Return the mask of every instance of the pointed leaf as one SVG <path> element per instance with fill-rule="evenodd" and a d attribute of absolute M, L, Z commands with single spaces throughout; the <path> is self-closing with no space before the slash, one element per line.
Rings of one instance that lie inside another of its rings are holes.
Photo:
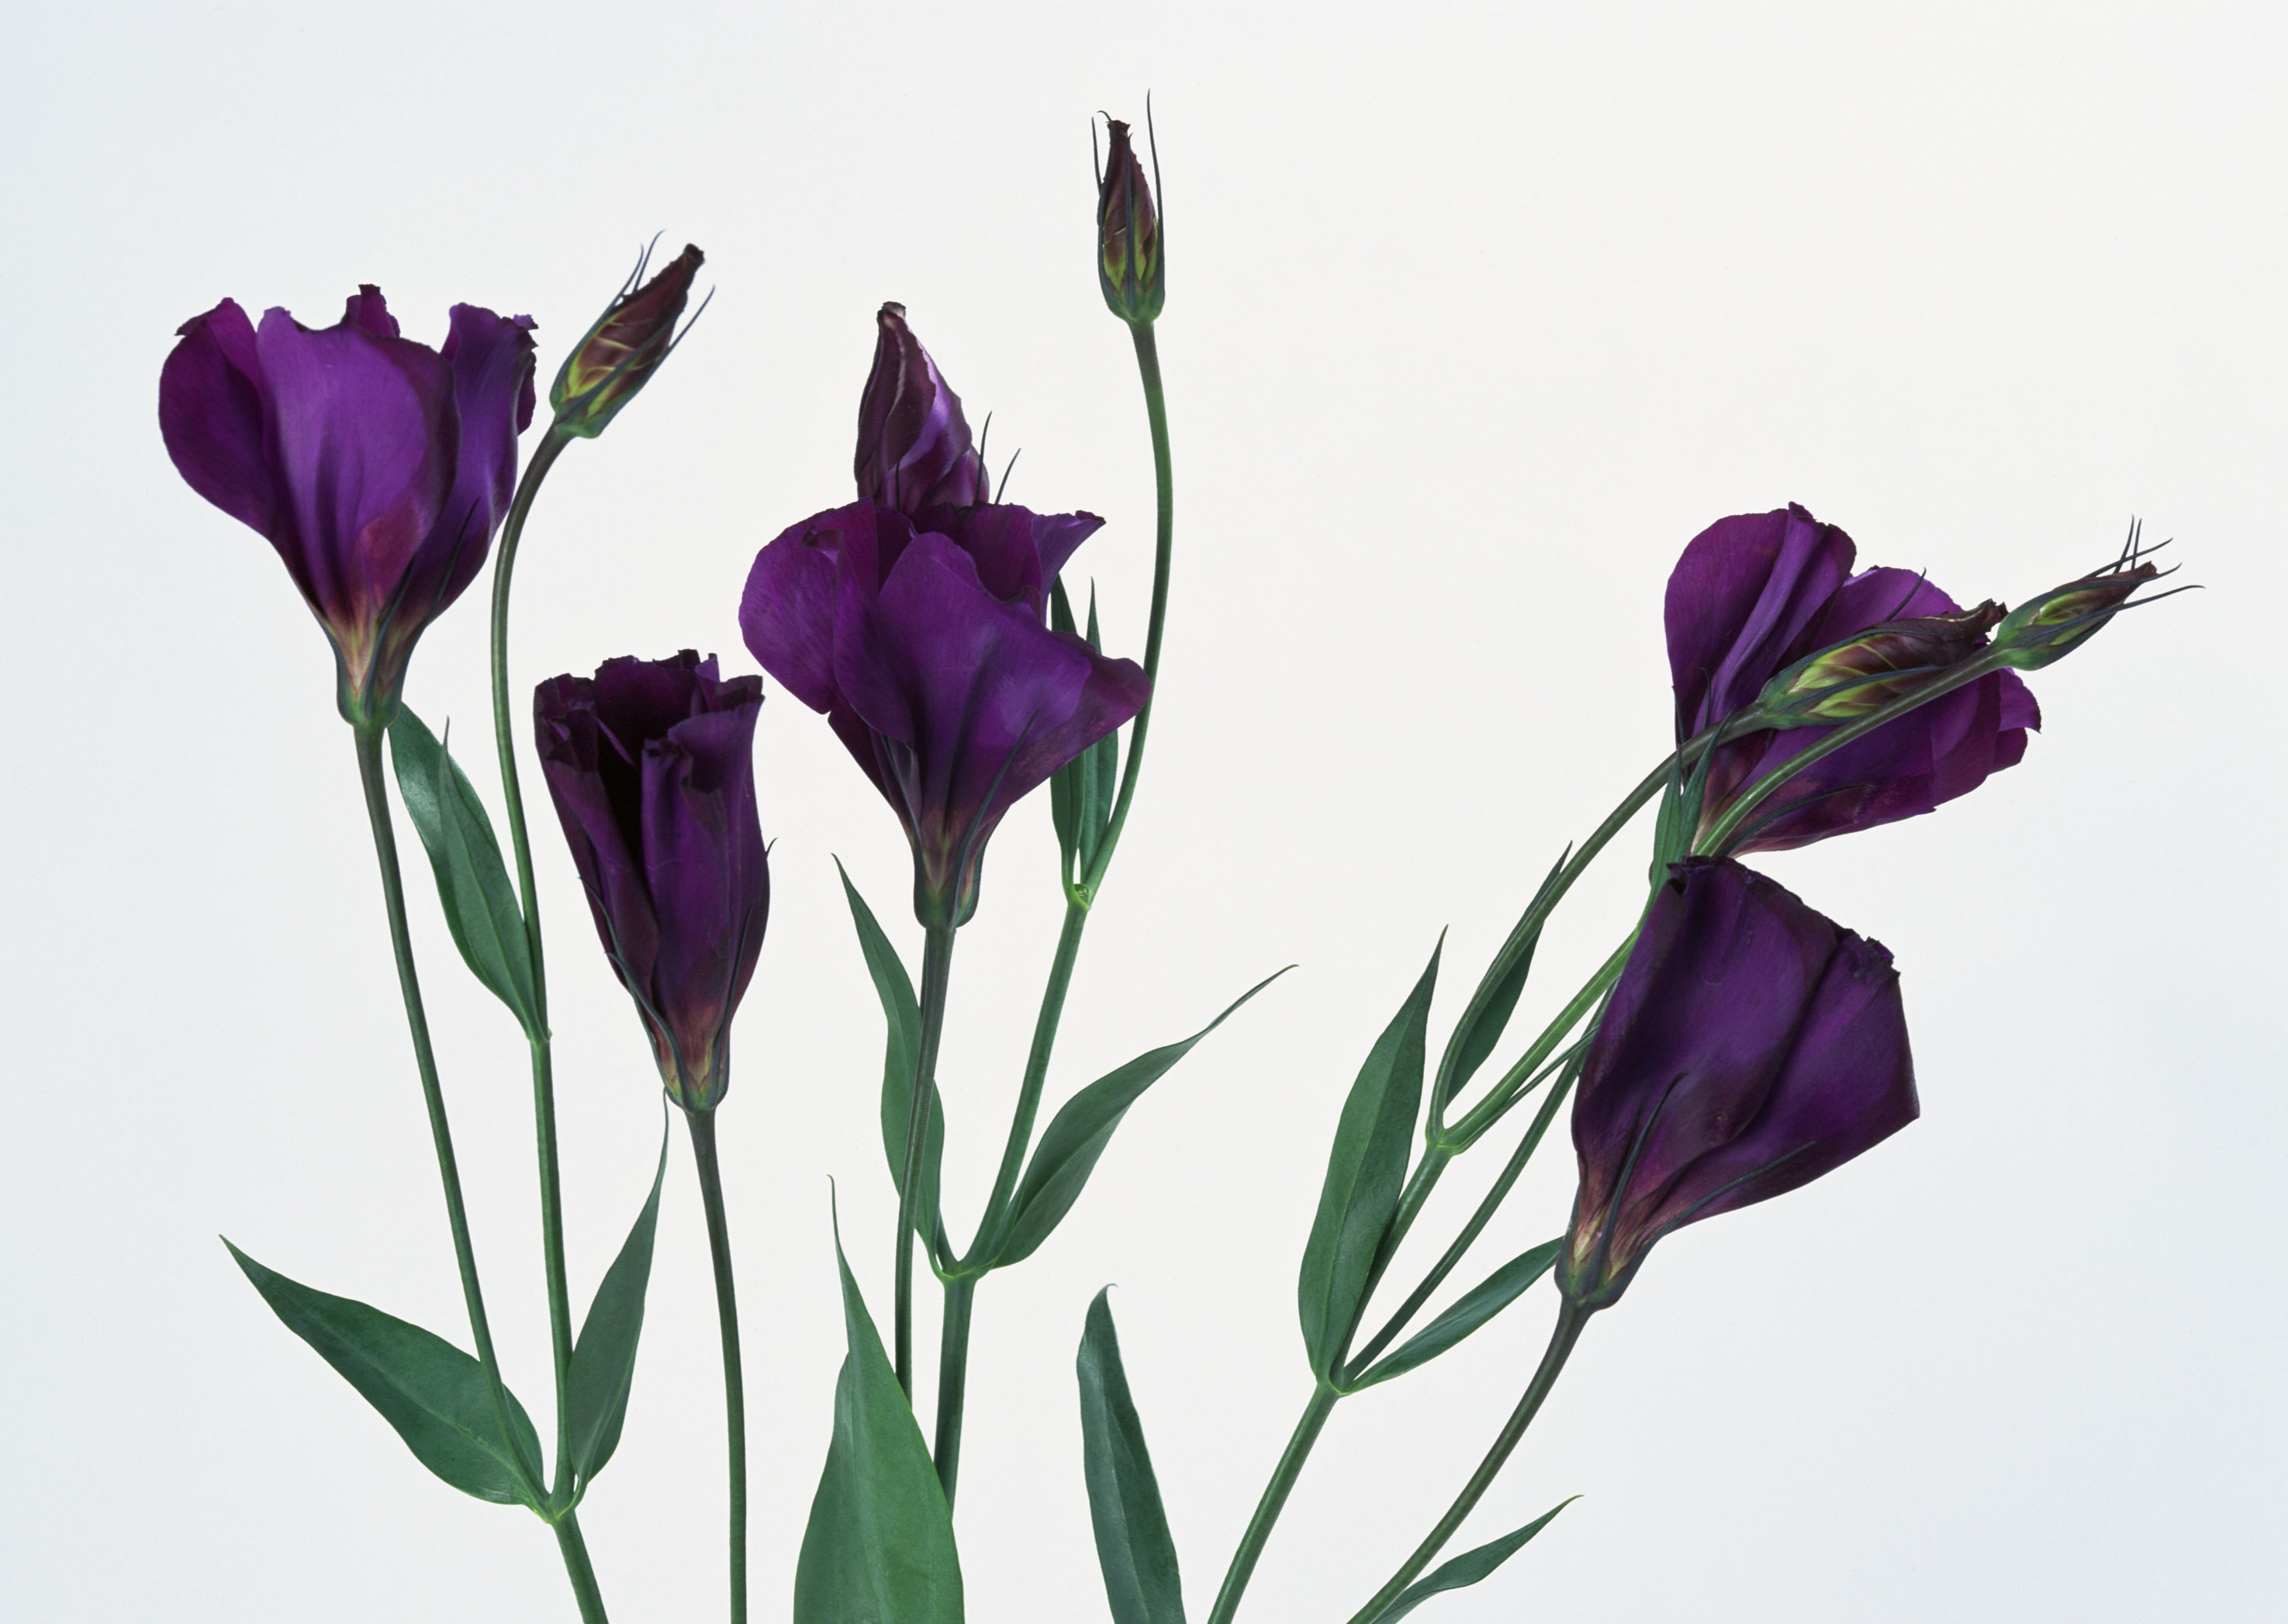
<path fill-rule="evenodd" d="M 1378 1615 L 1373 1624 L 1394 1624 L 1432 1595 L 1472 1585 L 1487 1576 L 1537 1534 L 1577 1496 L 1573 1496 L 1519 1530 L 1450 1559 L 1402 1593 L 1388 1608 Z"/>
<path fill-rule="evenodd" d="M 963 1587 L 949 1512 L 930 1456 L 841 1251 L 838 1231 L 836 1245 L 845 1311 L 847 1352 L 837 1383 L 832 1439 L 798 1556 L 792 1616 L 795 1624 L 962 1624 Z"/>
<path fill-rule="evenodd" d="M 1078 799 L 1076 820 L 1080 834 L 1083 867 L 1092 866 L 1110 820 L 1118 776 L 1117 729 L 1085 749 L 1074 764 L 1078 773 Z M 1095 591 L 1092 585 L 1085 638 L 1092 649 L 1101 651 Z"/>
<path fill-rule="evenodd" d="M 476 1359 L 428 1331 L 359 1302 L 322 1293 L 276 1274 L 224 1240 L 232 1256 L 282 1322 L 334 1367 L 391 1424 L 419 1461 L 446 1482 L 478 1498 L 500 1504 L 533 1504 L 502 1435 L 482 1368 Z M 540 1447 L 532 1422 L 511 1393 L 505 1398 L 516 1448 L 536 1482 Z"/>
<path fill-rule="evenodd" d="M 1409 1372 L 1457 1344 L 1505 1309 L 1551 1268 L 1562 1243 L 1561 1238 L 1529 1249 L 1507 1264 L 1458 1301 L 1408 1342 L 1370 1367 L 1345 1390 L 1355 1392 Z"/>
<path fill-rule="evenodd" d="M 1435 1091 L 1434 1115 L 1465 1089 L 1500 1039 L 1527 981 L 1541 930 L 1537 925 L 1513 946 L 1507 943 L 1486 972 L 1455 1028 L 1441 1063 Z M 1543 908 L 1567 859 L 1561 855 L 1520 918 L 1520 928 Z"/>
<path fill-rule="evenodd" d="M 1440 960 L 1435 950 L 1430 963 L 1397 1014 L 1378 1039 L 1347 1097 L 1331 1153 L 1323 1192 L 1299 1276 L 1299 1314 L 1311 1369 L 1323 1380 L 1331 1376 L 1354 1327 L 1374 1264 L 1398 1205 L 1421 1096 L 1426 1021 Z"/>
<path fill-rule="evenodd" d="M 1125 1113 L 1148 1089 L 1241 1006 L 1284 972 L 1284 969 L 1249 989 L 1199 1032 L 1180 1042 L 1148 1052 L 1095 1081 L 1065 1104 L 1045 1131 L 1012 1200 L 1005 1238 L 994 1255 L 993 1267 L 1021 1262 L 1042 1244 L 1073 1206 Z"/>
<path fill-rule="evenodd" d="M 1185 1624 L 1177 1558 L 1140 1424 L 1124 1374 L 1107 1287 L 1092 1303 L 1076 1361 L 1082 1415 L 1084 1470 L 1096 1543 L 1114 1624 Z"/>
<path fill-rule="evenodd" d="M 592 1478 L 611 1457 L 619 1440 L 631 1390 L 642 1325 L 661 1190 L 666 1163 L 668 1137 L 664 1122 L 660 1154 L 651 1191 L 620 1251 L 600 1281 L 572 1353 L 568 1382 L 572 1462 L 582 1483 Z"/>
<path fill-rule="evenodd" d="M 528 942 L 515 885 L 506 870 L 492 827 L 472 785 L 458 765 L 411 709 L 401 706 L 389 730 L 400 792 L 433 867 L 449 929 L 465 963 L 480 981 L 502 1000 L 530 1034 L 536 1025 Z"/>
<path fill-rule="evenodd" d="M 1076 867 L 1084 867 L 1079 857 L 1078 812 L 1080 764 L 1077 758 L 1060 768 L 1051 778 L 1050 786 L 1053 824 L 1064 860 L 1068 878 L 1076 877 Z M 1051 630 L 1069 635 L 1077 635 L 1067 592 L 1061 577 L 1052 583 L 1049 606 Z"/>
<path fill-rule="evenodd" d="M 885 1014 L 886 1032 L 880 1115 L 885 1148 L 894 1188 L 902 1192 L 914 1082 L 920 1042 L 921 1016 L 912 983 L 896 951 L 838 860 L 838 865 L 868 969 Z M 922 1187 L 915 1209 L 920 1217 L 917 1228 L 926 1244 L 931 1242 L 938 1227 L 938 1191 L 945 1129 L 941 1097 L 934 1085 L 925 1142 Z"/>

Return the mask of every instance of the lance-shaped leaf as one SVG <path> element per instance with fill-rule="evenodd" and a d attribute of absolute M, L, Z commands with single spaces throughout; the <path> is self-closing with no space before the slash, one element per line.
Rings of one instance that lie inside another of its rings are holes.
<path fill-rule="evenodd" d="M 1149 1051 L 1094 1081 L 1074 1097 L 1057 1113 L 1043 1135 L 1013 1199 L 1004 1240 L 994 1254 L 993 1267 L 1021 1262 L 1042 1244 L 1073 1206 L 1125 1113 L 1148 1089 L 1241 1006 L 1284 972 L 1283 969 L 1249 989 L 1199 1032 L 1180 1042 Z"/>
<path fill-rule="evenodd" d="M 1435 950 L 1426 970 L 1372 1049 L 1345 1101 L 1315 1222 L 1304 1255 L 1299 1282 L 1299 1307 L 1302 1331 L 1313 1374 L 1329 1380 L 1341 1358 L 1399 1200 L 1422 1089 L 1426 1019 L 1436 978 L 1440 955 Z"/>
<path fill-rule="evenodd" d="M 667 1149 L 664 1124 L 661 1151 L 651 1191 L 620 1251 L 600 1284 L 573 1351 L 569 1371 L 568 1395 L 573 1468 L 583 1483 L 593 1477 L 610 1458 L 619 1440 L 632 1381 L 643 1319 Z"/>
<path fill-rule="evenodd" d="M 1367 1369 L 1345 1390 L 1355 1392 L 1409 1372 L 1451 1348 L 1498 1314 L 1552 1267 L 1562 1242 L 1561 1239 L 1538 1245 L 1512 1260 L 1461 1298 L 1404 1344 Z"/>
<path fill-rule="evenodd" d="M 504 1394 L 521 1473 L 504 1438 L 482 1368 L 476 1359 L 428 1331 L 359 1302 L 315 1290 L 277 1274 L 224 1240 L 233 1257 L 282 1322 L 334 1367 L 393 1427 L 417 1459 L 445 1482 L 477 1498 L 500 1504 L 535 1504 L 525 1482 L 537 1481 L 540 1446 L 532 1422 L 512 1394 Z"/>
<path fill-rule="evenodd" d="M 1070 878 L 1076 879 L 1092 867 L 1109 819 L 1116 787 L 1118 758 L 1115 735 L 1108 734 L 1058 771 L 1051 780 L 1052 817 Z M 1052 630 L 1078 635 L 1061 578 L 1052 585 L 1050 610 Z M 1085 639 L 1092 649 L 1102 652 L 1095 598 L 1092 588 Z"/>
<path fill-rule="evenodd" d="M 1433 1120 L 1466 1086 L 1500 1039 L 1525 986 L 1540 933 L 1539 923 L 1525 931 L 1526 922 L 1542 912 L 1567 859 L 1561 855 L 1535 894 L 1503 950 L 1489 968 L 1458 1022 L 1441 1062 L 1434 1094 Z"/>
<path fill-rule="evenodd" d="M 1569 1498 L 1523 1527 L 1448 1561 L 1404 1591 L 1374 1620 L 1373 1624 L 1394 1624 L 1432 1596 L 1441 1592 L 1467 1587 L 1488 1576 L 1543 1529 L 1574 1497 Z"/>
<path fill-rule="evenodd" d="M 401 795 L 432 865 L 450 934 L 473 974 L 509 1008 L 529 1034 L 536 1028 L 534 986 L 527 933 L 514 883 L 509 875 L 489 820 L 465 774 L 409 707 L 401 707 L 388 731 Z"/>
<path fill-rule="evenodd" d="M 874 915 L 837 861 L 868 969 L 885 1015 L 886 1034 L 880 1106 L 881 1129 L 894 1188 L 902 1191 L 914 1079 L 920 1045 L 921 1017 L 911 979 Z M 938 1226 L 938 1192 L 945 1130 L 941 1098 L 934 1084 L 924 1146 L 922 1187 L 914 1207 L 922 1240 L 932 1244 Z"/>
<path fill-rule="evenodd" d="M 1185 1624 L 1178 1564 L 1146 1442 L 1126 1381 L 1106 1287 L 1092 1303 L 1076 1361 L 1082 1416 L 1084 1471 L 1097 1548 L 1114 1624 Z"/>
<path fill-rule="evenodd" d="M 792 1614 L 794 1624 L 962 1624 L 963 1587 L 949 1512 L 926 1448 L 841 1250 L 838 1232 L 836 1243 L 848 1349 L 837 1382 L 832 1438 L 798 1556 Z"/>

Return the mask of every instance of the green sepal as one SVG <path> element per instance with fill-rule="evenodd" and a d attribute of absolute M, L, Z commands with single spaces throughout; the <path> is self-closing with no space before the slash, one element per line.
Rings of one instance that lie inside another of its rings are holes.
<path fill-rule="evenodd" d="M 1408 1373 L 1447 1351 L 1490 1320 L 1551 1269 L 1562 1244 L 1562 1238 L 1539 1245 L 1507 1263 L 1457 1302 L 1410 1340 L 1344 1386 L 1343 1391 L 1355 1392 Z"/>
<path fill-rule="evenodd" d="M 515 1454 L 504 1441 L 482 1367 L 475 1359 L 428 1331 L 357 1301 L 318 1291 L 277 1274 L 225 1240 L 232 1256 L 284 1325 L 317 1351 L 381 1414 L 421 1462 L 445 1482 L 482 1501 L 540 1509 L 530 1486 L 539 1480 L 540 1444 L 532 1423 L 514 1395 L 504 1391 Z"/>
<path fill-rule="evenodd" d="M 840 1248 L 838 1223 L 835 1245 L 845 1313 L 847 1351 L 837 1382 L 832 1438 L 798 1556 L 792 1610 L 793 1624 L 960 1624 L 964 1617 L 963 1586 L 949 1514 L 928 1452 Z"/>
<path fill-rule="evenodd" d="M 401 705 L 389 728 L 393 758 L 401 797 L 431 862 L 450 935 L 473 974 L 510 1009 L 529 1036 L 539 1037 L 528 940 L 514 882 L 510 877 L 489 819 L 470 781 L 446 749 L 411 709 Z"/>
<path fill-rule="evenodd" d="M 1002 1239 L 991 1254 L 991 1268 L 1007 1265 L 1026 1258 L 1044 1242 L 1073 1206 L 1125 1113 L 1147 1089 L 1238 1009 L 1285 971 L 1284 968 L 1250 988 L 1201 1030 L 1185 1040 L 1148 1052 L 1106 1074 L 1075 1095 L 1055 1115 L 1037 1145 L 1012 1200 Z"/>
<path fill-rule="evenodd" d="M 1572 1496 L 1521 1529 L 1452 1558 L 1403 1591 L 1387 1608 L 1375 1617 L 1372 1624 L 1394 1624 L 1434 1594 L 1470 1586 L 1487 1577 L 1538 1533 L 1577 1496 Z"/>
<path fill-rule="evenodd" d="M 1398 1206 L 1422 1089 L 1426 1024 L 1443 937 L 1425 971 L 1367 1058 L 1345 1102 L 1299 1279 L 1299 1310 L 1304 1341 L 1314 1374 L 1330 1381 L 1351 1335 L 1374 1264 Z"/>
<path fill-rule="evenodd" d="M 1084 1472 L 1097 1549 L 1114 1624 L 1185 1624 L 1177 1557 L 1138 1414 L 1126 1382 L 1107 1287 L 1092 1302 L 1076 1360 L 1082 1422 Z"/>
<path fill-rule="evenodd" d="M 631 1390 L 643 1319 L 661 1192 L 667 1159 L 668 1131 L 663 1121 L 660 1157 L 650 1192 L 622 1248 L 599 1285 L 572 1353 L 568 1382 L 572 1464 L 580 1483 L 584 1485 L 607 1464 L 619 1440 Z"/>
<path fill-rule="evenodd" d="M 1116 788 L 1118 761 L 1116 732 L 1096 741 L 1051 777 L 1052 816 L 1064 861 L 1068 886 L 1076 883 L 1093 866 L 1110 820 Z M 1079 636 L 1061 577 L 1051 586 L 1050 617 L 1052 630 Z M 1102 652 L 1095 593 L 1091 590 L 1085 639 L 1091 649 Z"/>
<path fill-rule="evenodd" d="M 1538 923 L 1513 947 L 1507 942 L 1478 985 L 1453 1032 L 1441 1062 L 1434 1089 L 1430 1123 L 1439 1124 L 1445 1106 L 1465 1089 L 1498 1042 L 1525 986 L 1541 930 Z M 1557 860 L 1520 918 L 1520 926 L 1543 908 L 1570 853 L 1569 850 Z"/>
<path fill-rule="evenodd" d="M 894 1189 L 902 1194 L 915 1075 L 920 1045 L 921 1015 L 911 979 L 876 917 L 836 860 L 866 963 L 884 1012 L 886 1033 L 880 1111 L 881 1131 Z M 922 1188 L 913 1208 L 918 1216 L 917 1232 L 933 1249 L 940 1227 L 938 1192 L 945 1130 L 941 1096 L 933 1082 L 933 1098 L 925 1137 Z"/>

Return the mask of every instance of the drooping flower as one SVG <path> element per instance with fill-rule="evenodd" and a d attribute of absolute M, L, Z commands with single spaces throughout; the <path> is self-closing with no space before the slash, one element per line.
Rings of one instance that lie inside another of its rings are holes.
<path fill-rule="evenodd" d="M 1887 949 L 1830 922 L 1776 883 L 1725 859 L 1677 863 L 1660 889 L 1584 1061 L 1571 1122 L 1582 1180 L 1557 1271 L 1561 1288 L 1580 1306 L 1601 1309 L 1622 1295 L 1649 1248 L 1676 1227 L 1787 1192 L 1840 1166 L 1914 1120 L 1919 1112 L 1897 977 Z"/>
<path fill-rule="evenodd" d="M 727 1090 L 729 1026 L 757 964 L 768 914 L 768 874 L 753 788 L 752 739 L 762 695 L 759 677 L 719 678 L 716 661 L 687 650 L 669 660 L 615 659 L 600 667 L 592 680 L 564 675 L 539 685 L 535 696 L 536 730 L 544 771 L 608 957 L 638 1006 L 670 1097 L 687 1111 L 711 1111 Z"/>
<path fill-rule="evenodd" d="M 916 912 L 926 926 L 957 926 L 973 914 L 985 844 L 1011 804 L 1137 713 L 1149 693 L 1141 669 L 1045 625 L 1045 594 L 1072 552 L 1102 521 L 1086 513 L 1040 515 L 1013 504 L 933 508 L 916 519 L 863 500 L 794 525 L 760 551 L 747 582 L 739 618 L 749 649 L 801 701 L 820 711 L 901 819 L 914 849 Z"/>
<path fill-rule="evenodd" d="M 266 311 L 258 329 L 232 299 L 187 322 L 162 371 L 159 416 L 165 444 L 179 472 L 199 495 L 266 536 L 333 643 L 341 714 L 357 726 L 379 729 L 395 714 L 409 656 L 421 633 L 478 574 L 513 489 L 518 438 L 534 408 L 532 321 L 456 305 L 441 352 L 401 337 L 378 289 L 365 285 L 333 328 L 306 329 L 280 307 Z"/>
<path fill-rule="evenodd" d="M 1108 118 L 1109 154 L 1100 178 L 1098 215 L 1100 284 L 1108 306 L 1115 315 L 1133 325 L 1149 325 L 1163 312 L 1165 290 L 1161 228 L 1151 186 L 1132 144 L 1128 123 Z"/>
<path fill-rule="evenodd" d="M 1804 659 L 1885 625 L 1955 619 L 1948 639 L 1925 641 L 1924 650 L 1955 659 L 1982 646 L 1982 627 L 1963 631 L 1965 612 L 1942 590 L 1910 571 L 1878 567 L 1851 574 L 1855 549 L 1848 535 L 1798 507 L 1720 520 L 1688 543 L 1668 583 L 1665 618 L 1680 741 L 1701 733 L 1753 705 L 1773 677 Z M 2028 731 L 2040 725 L 2034 699 L 2014 672 L 1996 670 L 1932 701 L 1811 764 L 1779 785 L 1752 814 L 1734 852 L 1784 849 L 1931 811 L 2022 758 Z M 1829 729 L 1815 726 L 1756 732 L 1719 746 L 1710 764 L 1700 828 L 1704 834 L 1759 780 L 1820 741 Z"/>
<path fill-rule="evenodd" d="M 877 505 L 912 516 L 940 505 L 965 507 L 989 499 L 989 483 L 957 399 L 906 322 L 903 305 L 886 302 L 878 314 L 878 349 L 862 398 L 854 467 L 858 496 Z"/>
<path fill-rule="evenodd" d="M 593 439 L 640 390 L 680 338 L 675 329 L 704 254 L 688 243 L 679 256 L 646 282 L 642 279 L 649 250 L 626 284 L 563 362 L 548 396 L 557 428 L 568 433 Z"/>

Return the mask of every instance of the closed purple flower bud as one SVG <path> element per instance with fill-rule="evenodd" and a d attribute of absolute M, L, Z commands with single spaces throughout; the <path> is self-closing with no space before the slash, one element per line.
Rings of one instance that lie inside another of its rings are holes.
<path fill-rule="evenodd" d="M 862 398 L 854 467 L 858 497 L 910 517 L 939 505 L 967 506 L 989 499 L 990 486 L 957 396 L 946 384 L 929 354 L 907 326 L 902 305 L 886 302 L 878 313 L 878 352 Z"/>
<path fill-rule="evenodd" d="M 1680 739 L 1694 737 L 1755 706 L 1775 677 L 1823 650 L 1834 650 L 1883 626 L 1964 615 L 1949 595 L 1910 571 L 1878 567 L 1851 574 L 1855 549 L 1848 535 L 1797 507 L 1720 520 L 1689 543 L 1670 579 L 1664 612 Z M 1995 671 L 1925 704 L 1809 764 L 1769 794 L 1733 852 L 1784 849 L 1931 811 L 2018 762 L 2040 717 L 2032 697 L 2013 671 Z M 1752 733 L 1718 746 L 1710 763 L 1700 828 L 1704 834 L 1761 778 L 1823 739 L 1826 727 L 1800 726 Z"/>
<path fill-rule="evenodd" d="M 1729 860 L 1695 860 L 1675 865 L 1659 891 L 1585 1058 L 1571 1123 L 1582 1177 L 1569 1231 L 1556 1266 L 1561 1290 L 1583 1308 L 1603 1308 L 1622 1295 L 1651 1246 L 1680 1225 L 1780 1195 L 1826 1174 L 1913 1121 L 1919 1113 L 1897 978 L 1886 948 L 1833 924 L 1778 884 Z"/>
<path fill-rule="evenodd" d="M 679 256 L 648 281 L 641 281 L 647 262 L 641 259 L 623 289 L 563 362 L 548 396 L 557 429 L 589 439 L 600 434 L 614 416 L 640 390 L 679 339 L 675 329 L 704 255 L 694 245 L 687 245 Z"/>
<path fill-rule="evenodd" d="M 2159 572 L 2154 564 L 2145 561 L 2133 566 L 2098 571 L 2023 604 L 2003 621 L 1996 637 L 2008 663 L 2019 669 L 2037 669 L 2059 659 L 2119 613 L 2135 591 L 2156 578 Z"/>
<path fill-rule="evenodd" d="M 1045 625 L 1045 595 L 1072 551 L 1103 522 L 1091 514 L 1039 515 L 1015 505 L 939 506 L 916 519 L 863 500 L 798 523 L 760 551 L 749 577 L 739 616 L 747 645 L 767 670 L 828 722 L 901 819 L 914 849 L 916 914 L 926 926 L 957 926 L 973 914 L 985 844 L 1011 804 L 1137 713 L 1149 692 L 1141 669 Z"/>
<path fill-rule="evenodd" d="M 306 329 L 279 307 L 266 311 L 258 329 L 232 299 L 187 322 L 161 373 L 159 417 L 170 456 L 194 490 L 270 541 L 329 637 L 338 661 L 338 701 L 344 717 L 361 728 L 385 727 L 396 711 L 408 661 L 421 632 L 474 580 L 510 501 L 516 469 L 516 440 L 534 410 L 532 321 L 456 305 L 441 352 L 402 338 L 377 289 L 364 286 L 334 328 Z"/>
<path fill-rule="evenodd" d="M 717 661 L 687 650 L 669 660 L 615 659 L 600 667 L 592 681 L 564 675 L 540 685 L 535 694 L 536 731 L 544 771 L 608 960 L 638 1006 L 669 1095 L 687 1111 L 712 1110 L 727 1091 L 729 1026 L 759 960 L 768 909 L 767 858 L 759 831 L 751 761 L 754 728 L 762 697 L 759 677 L 719 678 Z"/>
<path fill-rule="evenodd" d="M 1104 297 L 1113 314 L 1134 325 L 1156 321 L 1164 305 L 1164 266 L 1162 256 L 1161 228 L 1152 190 L 1131 142 L 1129 124 L 1108 118 L 1109 158 L 1099 178 L 1100 194 L 1098 216 L 1100 281 Z"/>
<path fill-rule="evenodd" d="M 1773 677 L 1758 699 L 1757 710 L 1776 720 L 1844 722 L 1871 714 L 1986 647 L 1988 632 L 2005 616 L 2002 606 L 1989 599 L 1971 610 L 1884 622 L 1844 642 L 1815 652 Z"/>

